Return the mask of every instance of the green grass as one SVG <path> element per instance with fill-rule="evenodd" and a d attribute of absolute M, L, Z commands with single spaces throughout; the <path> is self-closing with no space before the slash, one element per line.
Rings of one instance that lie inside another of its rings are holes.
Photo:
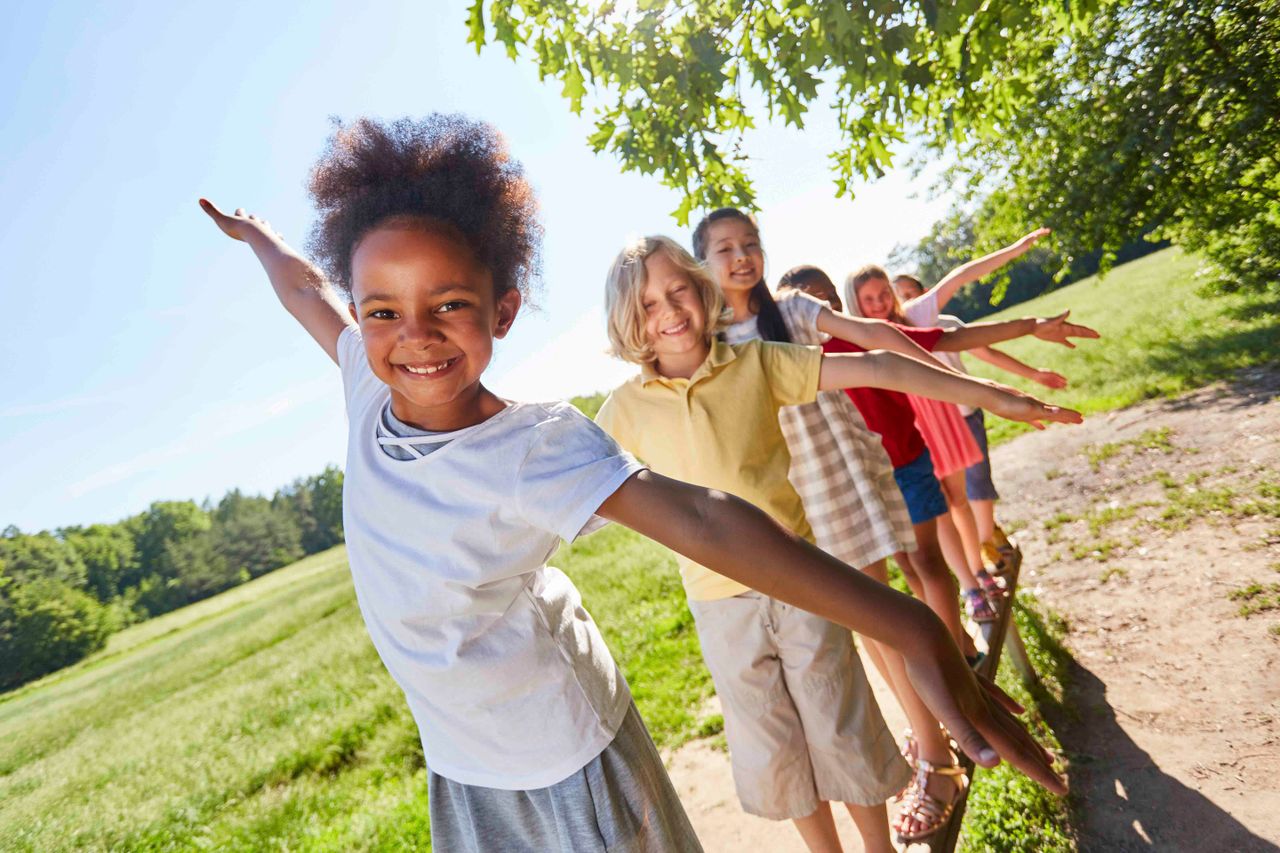
<path fill-rule="evenodd" d="M 0 836 L 5 850 L 51 851 L 81 849 L 357 850 L 421 848 L 430 841 L 421 748 L 403 696 L 384 670 L 367 637 L 352 591 L 342 548 L 321 554 L 196 605 L 125 630 L 94 658 L 0 698 Z M 554 562 L 572 575 L 628 678 L 654 739 L 667 747 L 716 730 L 723 723 L 696 714 L 711 690 L 673 561 L 662 549 L 623 529 L 611 527 L 558 554 Z"/>
<path fill-rule="evenodd" d="M 1244 617 L 1248 617 L 1256 614 L 1280 609 L 1280 583 L 1263 584 L 1255 582 L 1229 593 L 1229 599 L 1241 602 L 1237 615 Z"/>
<path fill-rule="evenodd" d="M 965 851 L 1043 851 L 1063 853 L 1076 850 L 1067 801 L 1052 795 L 1004 763 L 993 770 L 978 770 L 974 777 L 958 849 Z M 1006 655 L 1002 658 L 997 683 L 1027 710 L 1023 718 L 1041 743 L 1058 753 L 1062 746 L 1045 719 L 1045 710 L 1061 708 L 1067 683 L 1070 657 L 1061 643 L 1067 629 L 1061 618 L 1038 603 L 1032 593 L 1019 592 L 1013 614 L 1039 682 L 1029 689 L 1022 684 Z"/>
<path fill-rule="evenodd" d="M 1051 402 L 1079 409 L 1086 414 L 1123 407 L 1150 398 L 1176 395 L 1230 375 L 1234 370 L 1274 360 L 1280 347 L 1280 296 L 1269 294 L 1200 295 L 1199 261 L 1172 247 L 1116 268 L 1102 280 L 1095 276 L 982 319 L 986 321 L 1027 316 L 1050 316 L 1071 308 L 1071 319 L 1094 327 L 1104 336 L 1101 341 L 1083 341 L 1073 350 L 1031 338 L 999 344 L 999 348 L 1035 366 L 1062 372 L 1072 383 L 1066 390 L 1052 391 L 1007 374 L 969 356 L 965 363 L 972 372 L 1012 384 Z M 992 417 L 987 425 L 991 441 L 997 444 L 1031 428 Z"/>

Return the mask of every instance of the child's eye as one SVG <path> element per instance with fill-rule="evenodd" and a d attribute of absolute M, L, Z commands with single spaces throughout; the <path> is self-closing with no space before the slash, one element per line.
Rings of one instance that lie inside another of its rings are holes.
<path fill-rule="evenodd" d="M 467 303 L 461 300 L 452 300 L 441 305 L 437 310 L 438 312 L 443 313 L 451 312 L 463 307 L 466 307 Z"/>
<path fill-rule="evenodd" d="M 384 319 L 388 320 L 397 318 L 395 312 L 389 309 L 375 309 L 366 316 L 377 319 Z"/>

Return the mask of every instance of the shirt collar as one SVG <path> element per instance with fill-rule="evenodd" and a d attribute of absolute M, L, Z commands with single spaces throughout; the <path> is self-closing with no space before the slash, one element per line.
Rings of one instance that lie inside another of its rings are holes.
<path fill-rule="evenodd" d="M 702 379 L 710 376 L 720 368 L 730 363 L 736 359 L 736 353 L 731 345 L 716 337 L 712 342 L 708 356 L 688 379 L 664 377 L 657 373 L 652 362 L 643 364 L 641 368 L 641 379 L 643 386 L 656 381 L 668 385 L 682 383 L 693 385 Z"/>

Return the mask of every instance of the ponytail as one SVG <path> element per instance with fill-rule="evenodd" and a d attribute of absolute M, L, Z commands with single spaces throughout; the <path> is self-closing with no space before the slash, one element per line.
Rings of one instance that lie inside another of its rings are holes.
<path fill-rule="evenodd" d="M 750 291 L 750 307 L 756 314 L 757 329 L 764 340 L 791 343 L 792 339 L 788 331 L 782 314 L 765 281 L 761 279 Z"/>

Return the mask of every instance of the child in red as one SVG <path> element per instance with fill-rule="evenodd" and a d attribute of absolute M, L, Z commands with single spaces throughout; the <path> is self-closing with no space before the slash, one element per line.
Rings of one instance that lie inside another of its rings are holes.
<path fill-rule="evenodd" d="M 938 534 L 939 527 L 953 525 L 944 493 L 934 472 L 931 454 L 915 423 L 916 413 L 906 394 L 869 388 L 850 388 L 847 392 L 870 429 L 880 435 L 894 469 L 894 475 L 904 497 L 917 539 L 917 551 L 893 555 L 914 592 L 921 596 L 919 574 L 951 561 L 963 589 L 967 611 L 975 621 L 991 621 L 997 616 L 982 588 L 994 584 L 985 571 L 971 572 L 963 554 L 951 555 L 950 561 L 944 561 Z M 1069 336 L 1093 336 L 1092 330 L 1064 322 L 1064 317 L 970 324 L 964 329 L 919 328 L 899 325 L 898 329 L 927 351 L 957 351 L 1030 334 L 1061 343 Z M 835 311 L 844 309 L 834 284 L 820 268 L 802 265 L 787 272 L 780 282 L 780 288 L 793 287 L 829 303 Z M 859 352 L 861 348 L 834 337 L 822 346 L 826 352 Z M 958 534 L 947 538 L 957 542 Z"/>

